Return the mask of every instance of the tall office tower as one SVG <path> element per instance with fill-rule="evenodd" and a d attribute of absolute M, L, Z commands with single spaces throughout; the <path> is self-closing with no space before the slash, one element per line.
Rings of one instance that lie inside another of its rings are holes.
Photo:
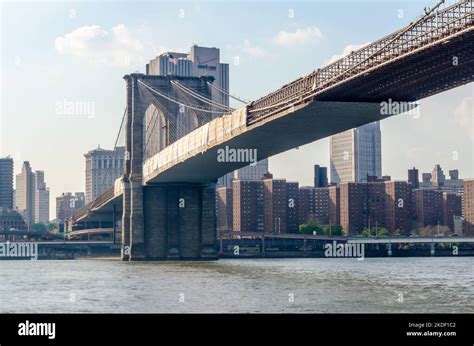
<path fill-rule="evenodd" d="M 414 189 L 418 189 L 419 187 L 419 183 L 418 168 L 417 170 L 414 166 L 413 169 L 409 169 L 408 172 L 408 182 L 412 184 L 412 188 Z"/>
<path fill-rule="evenodd" d="M 240 232 L 264 232 L 263 196 L 263 181 L 256 181 L 234 180 L 233 183 L 233 230 Z"/>
<path fill-rule="evenodd" d="M 474 235 L 474 179 L 465 179 L 464 182 L 463 205 L 465 232 L 466 235 Z"/>
<path fill-rule="evenodd" d="M 161 54 L 149 62 L 146 66 L 146 75 L 159 75 L 164 76 L 169 75 L 195 77 L 206 76 L 212 76 L 214 79 L 213 85 L 217 88 L 212 88 L 212 100 L 225 105 L 229 105 L 229 64 L 220 62 L 220 50 L 217 48 L 201 47 L 193 45 L 189 54 L 185 53 L 168 52 Z"/>
<path fill-rule="evenodd" d="M 13 159 L 9 157 L 4 158 L 0 158 L 0 209 L 2 208 L 13 209 L 14 204 L 13 181 Z"/>
<path fill-rule="evenodd" d="M 16 206 L 23 216 L 27 224 L 31 225 L 35 223 L 46 223 L 49 219 L 49 191 L 44 180 L 44 171 L 39 171 L 33 172 L 28 161 L 24 161 L 21 172 L 16 177 L 16 199 Z"/>
<path fill-rule="evenodd" d="M 440 224 L 441 226 L 443 219 L 443 202 L 442 191 L 431 189 L 418 189 L 413 191 L 413 199 L 415 216 L 417 223 L 418 227 L 432 226 Z"/>
<path fill-rule="evenodd" d="M 15 195 L 16 207 L 23 216 L 27 224 L 30 225 L 34 223 L 33 218 L 34 212 L 33 214 L 32 180 L 32 172 L 30 164 L 28 161 L 25 161 L 22 166 L 21 173 L 16 175 L 16 184 Z"/>
<path fill-rule="evenodd" d="M 449 176 L 451 180 L 458 180 L 459 178 L 459 170 L 457 169 L 453 169 L 455 170 L 449 170 Z"/>
<path fill-rule="evenodd" d="M 345 182 L 363 182 L 367 181 L 367 176 L 372 176 L 381 177 L 381 140 L 380 123 L 378 121 L 337 134 L 330 137 L 330 160 L 331 182 L 339 184 Z"/>
<path fill-rule="evenodd" d="M 457 215 L 457 217 L 462 216 L 462 197 L 453 192 L 449 191 L 444 191 L 442 195 L 443 200 L 442 203 L 443 220 L 442 223 L 443 225 L 448 226 L 449 229 L 454 232 L 454 219 Z"/>
<path fill-rule="evenodd" d="M 444 185 L 445 180 L 445 176 L 441 167 L 439 164 L 436 164 L 432 171 L 431 178 L 430 183 L 431 181 L 431 186 L 437 188 L 442 188 Z"/>
<path fill-rule="evenodd" d="M 318 165 L 314 165 L 314 187 L 324 187 L 328 186 L 327 169 L 327 167 L 322 167 Z"/>
<path fill-rule="evenodd" d="M 432 176 L 431 173 L 422 173 L 422 181 L 423 183 L 427 183 L 429 184 L 431 180 Z"/>
<path fill-rule="evenodd" d="M 419 188 L 431 188 L 431 173 L 422 173 L 422 179 L 420 183 L 419 184 Z"/>
<path fill-rule="evenodd" d="M 336 225 L 340 225 L 341 224 L 340 219 L 340 187 L 336 186 L 330 186 L 328 187 L 329 195 L 329 208 L 330 224 Z"/>
<path fill-rule="evenodd" d="M 114 150 L 106 150 L 99 147 L 98 148 L 90 151 L 84 155 L 86 161 L 85 180 L 85 195 L 86 203 L 88 203 L 94 199 L 103 192 L 114 185 L 115 180 L 122 175 L 124 171 L 125 151 L 125 147 L 118 147 Z"/>
<path fill-rule="evenodd" d="M 390 232 L 394 232 L 398 229 L 408 233 L 412 227 L 411 219 L 412 221 L 412 185 L 403 181 L 385 181 L 385 209 L 386 219 L 385 226 Z"/>
<path fill-rule="evenodd" d="M 216 189 L 217 193 L 217 232 L 227 232 L 233 230 L 233 192 L 232 188 L 222 187 Z"/>
<path fill-rule="evenodd" d="M 49 196 L 50 192 L 47 188 L 44 179 L 44 171 L 37 171 L 33 173 L 32 180 L 33 201 L 34 219 L 34 223 L 44 223 L 49 221 L 49 211 L 50 203 Z"/>
<path fill-rule="evenodd" d="M 459 172 L 458 168 L 453 170 L 449 170 L 449 178 L 451 179 L 445 179 L 444 182 L 442 189 L 447 190 L 458 193 L 458 194 L 462 195 L 463 191 L 463 179 L 459 179 Z"/>
<path fill-rule="evenodd" d="M 75 195 L 69 192 L 65 193 L 62 193 L 60 196 L 56 197 L 56 219 L 63 221 L 67 218 L 73 215 L 74 211 L 84 206 L 85 204 L 85 194 L 82 192 L 76 192 Z"/>

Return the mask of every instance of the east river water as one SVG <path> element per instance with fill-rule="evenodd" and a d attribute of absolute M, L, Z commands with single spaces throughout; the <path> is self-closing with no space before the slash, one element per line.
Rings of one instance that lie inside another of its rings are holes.
<path fill-rule="evenodd" d="M 353 312 L 369 313 L 384 312 L 412 312 L 416 313 L 441 312 L 474 312 L 474 257 L 451 257 L 413 258 L 367 258 L 362 261 L 348 258 L 336 259 L 227 259 L 214 262 L 137 262 L 127 263 L 111 259 L 55 261 L 0 261 L 0 312 L 101 312 L 134 313 L 207 312 L 212 313 L 263 312 L 267 313 L 330 312 L 336 313 Z"/>

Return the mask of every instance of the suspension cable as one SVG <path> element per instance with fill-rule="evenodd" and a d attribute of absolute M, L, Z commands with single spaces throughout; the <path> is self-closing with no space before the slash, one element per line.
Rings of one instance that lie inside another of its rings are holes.
<path fill-rule="evenodd" d="M 231 111 L 236 110 L 226 105 L 219 103 L 200 94 L 186 87 L 180 83 L 175 81 L 171 81 L 171 83 L 179 88 L 186 93 L 187 93 L 201 101 L 212 106 L 224 109 L 227 111 Z"/>
<path fill-rule="evenodd" d="M 202 108 L 199 107 L 199 106 L 183 104 L 183 103 L 171 97 L 161 93 L 147 85 L 147 84 L 139 80 L 138 82 L 152 92 L 168 100 L 181 106 L 185 106 L 185 107 L 199 111 L 216 114 L 221 114 L 224 112 L 220 111 L 214 111 Z"/>
<path fill-rule="evenodd" d="M 207 83 L 208 85 L 220 92 L 230 97 L 235 100 L 240 102 L 246 104 L 250 103 L 250 101 L 248 101 L 242 98 L 240 98 L 227 92 L 222 89 L 221 89 L 212 83 L 208 82 Z"/>
<path fill-rule="evenodd" d="M 154 113 L 151 120 L 146 124 L 147 127 L 145 135 L 146 140 L 145 145 L 145 152 L 147 155 L 147 159 L 152 156 L 148 156 L 148 146 L 153 136 L 154 131 L 158 122 L 158 117 L 159 119 L 158 113 Z M 200 120 L 203 116 L 199 112 L 192 109 L 188 110 L 195 115 L 198 122 L 199 127 Z M 177 132 L 176 139 L 182 138 L 183 134 L 179 131 L 182 130 L 179 126 L 176 127 Z M 187 100 L 185 101 L 190 101 L 188 96 L 185 94 L 181 95 Z M 150 96 L 145 96 L 139 87 L 141 93 L 144 98 L 148 98 Z M 172 143 L 175 140 L 170 139 Z M 170 124 L 172 128 L 173 124 Z M 184 91 L 179 90 L 182 92 Z"/>
<path fill-rule="evenodd" d="M 216 107 L 222 108 L 226 110 L 227 111 L 231 111 L 236 110 L 231 107 L 213 100 L 193 90 L 186 87 L 182 84 L 178 82 L 174 81 L 172 81 L 172 83 L 183 91 L 200 100 L 201 101 Z"/>
<path fill-rule="evenodd" d="M 116 139 L 114 143 L 113 151 L 115 151 L 122 131 L 128 108 L 127 106 L 126 106 L 123 114 L 119 130 Z M 107 168 L 105 173 L 102 177 L 100 186 L 101 185 L 102 186 L 104 182 L 105 178 L 109 173 L 111 166 L 111 161 Z M 89 213 L 95 205 L 95 203 L 94 203 L 97 199 L 97 197 L 92 200 L 88 209 Z M 101 193 L 104 192 L 103 190 Z"/>

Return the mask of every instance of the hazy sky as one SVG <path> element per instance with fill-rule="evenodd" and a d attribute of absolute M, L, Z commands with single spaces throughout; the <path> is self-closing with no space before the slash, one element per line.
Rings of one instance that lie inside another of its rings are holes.
<path fill-rule="evenodd" d="M 124 75 L 136 71 L 144 72 L 146 62 L 160 53 L 170 50 L 187 52 L 192 44 L 221 48 L 221 61 L 230 63 L 230 86 L 233 93 L 248 99 L 255 99 L 290 81 L 319 67 L 343 53 L 395 31 L 421 15 L 423 7 L 433 5 L 433 1 L 337 1 L 265 2 L 250 1 L 216 2 L 101 2 L 97 1 L 69 2 L 1 2 L 1 70 L 0 156 L 11 155 L 15 160 L 15 173 L 19 172 L 22 161 L 29 160 L 34 170 L 44 170 L 46 182 L 51 191 L 51 218 L 55 218 L 55 197 L 64 192 L 85 191 L 85 162 L 83 154 L 98 146 L 112 148 L 125 105 Z M 424 172 L 430 171 L 437 162 L 446 171 L 459 167 L 461 177 L 474 177 L 473 85 L 470 84 L 421 101 L 420 119 L 403 115 L 382 121 L 382 172 L 396 179 L 406 179 L 406 170 L 414 165 Z M 270 169 L 275 177 L 298 181 L 304 186 L 312 183 L 312 164 L 329 165 L 328 139 L 324 139 L 270 158 Z M 66 115 L 58 111 L 65 101 L 84 102 L 94 108 L 94 116 Z M 234 65 L 234 57 L 239 57 L 239 65 Z"/>

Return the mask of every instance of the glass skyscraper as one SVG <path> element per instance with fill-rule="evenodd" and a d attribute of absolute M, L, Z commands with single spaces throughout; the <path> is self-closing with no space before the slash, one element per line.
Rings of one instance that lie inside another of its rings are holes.
<path fill-rule="evenodd" d="M 330 160 L 331 182 L 339 184 L 345 182 L 367 182 L 367 176 L 375 176 L 381 179 L 381 138 L 380 123 L 378 121 L 331 136 L 330 139 Z"/>

